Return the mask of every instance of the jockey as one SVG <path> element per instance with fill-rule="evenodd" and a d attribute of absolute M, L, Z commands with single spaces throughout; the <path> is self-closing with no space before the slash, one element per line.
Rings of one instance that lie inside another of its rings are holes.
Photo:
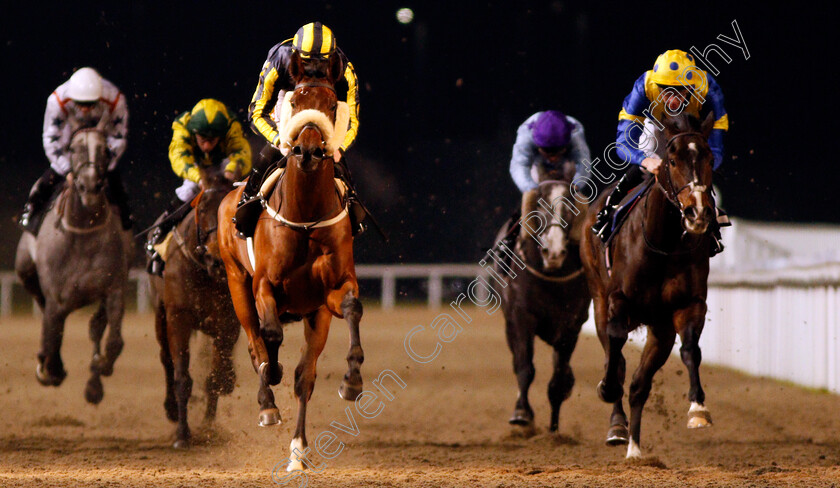
<path fill-rule="evenodd" d="M 718 169 L 723 160 L 723 133 L 729 129 L 728 115 L 724 107 L 722 90 L 712 76 L 696 67 L 693 56 L 681 50 L 669 50 L 657 57 L 654 67 L 637 79 L 631 92 L 624 100 L 617 129 L 618 154 L 631 165 L 606 200 L 604 208 L 600 211 L 592 229 L 604 242 L 609 238 L 612 216 L 621 201 L 630 190 L 642 182 L 644 174 L 642 168 L 655 174 L 662 160 L 654 153 L 647 154 L 643 136 L 637 144 L 630 135 L 634 125 L 644 124 L 646 130 L 656 130 L 654 123 L 647 118 L 660 119 L 663 113 L 677 114 L 684 110 L 689 114 L 699 118 L 701 113 L 712 112 L 715 121 L 708 142 L 714 157 L 713 169 Z M 712 256 L 723 250 L 716 220 L 712 227 L 715 244 L 712 251 Z"/>
<path fill-rule="evenodd" d="M 330 29 L 319 22 L 314 22 L 302 26 L 292 39 L 285 40 L 271 48 L 261 71 L 257 87 L 249 107 L 249 115 L 252 130 L 262 136 L 267 142 L 255 164 L 244 190 L 234 221 L 240 237 L 252 236 L 262 209 L 257 193 L 260 184 L 269 165 L 279 159 L 280 132 L 271 115 L 278 103 L 283 100 L 285 92 L 294 90 L 295 86 L 289 73 L 289 65 L 292 53 L 297 52 L 302 59 L 306 69 L 326 73 L 327 67 L 332 56 L 338 56 L 341 62 L 343 75 L 336 85 L 337 93 L 346 92 L 346 101 L 350 110 L 349 127 L 341 147 L 333 154 L 336 177 L 347 183 L 350 208 L 351 227 L 354 235 L 366 229 L 362 223 L 367 213 L 356 197 L 351 175 L 345 159 L 345 152 L 354 143 L 358 130 L 358 117 L 359 105 L 358 84 L 353 65 L 336 45 L 335 37 Z"/>
<path fill-rule="evenodd" d="M 536 205 L 535 197 L 538 193 L 534 191 L 538 186 L 538 182 L 546 173 L 555 172 L 564 173 L 564 162 L 571 161 L 575 166 L 577 178 L 589 179 L 589 168 L 582 162 L 590 160 L 590 151 L 585 139 L 583 126 L 579 121 L 558 111 L 550 110 L 535 113 L 519 126 L 510 164 L 510 173 L 514 182 L 523 194 L 521 212 L 521 216 L 527 215 Z M 507 244 L 511 244 L 516 235 L 509 235 Z"/>
<path fill-rule="evenodd" d="M 172 124 L 173 134 L 169 149 L 169 157 L 172 169 L 183 181 L 182 185 L 175 190 L 175 195 L 159 219 L 160 223 L 149 237 L 145 247 L 151 259 L 149 263 L 149 273 L 160 275 L 163 269 L 163 261 L 153 246 L 163 241 L 166 236 L 190 211 L 189 203 L 200 193 L 200 169 L 216 167 L 224 170 L 224 176 L 231 181 L 238 181 L 251 170 L 251 150 L 248 142 L 243 135 L 241 124 L 231 115 L 224 103 L 214 99 L 203 99 L 196 104 L 190 112 L 183 113 Z"/>
<path fill-rule="evenodd" d="M 78 130 L 100 126 L 106 135 L 107 148 L 110 159 L 107 169 L 107 191 L 109 200 L 118 206 L 123 228 L 130 229 L 132 222 L 131 212 L 128 206 L 127 197 L 116 167 L 119 159 L 125 150 L 128 124 L 128 111 L 125 97 L 115 85 L 102 77 L 93 68 L 85 67 L 75 72 L 68 81 L 59 86 L 48 98 L 43 127 L 43 146 L 51 165 L 32 187 L 23 211 L 18 221 L 25 230 L 33 233 L 37 232 L 42 212 L 60 183 L 64 181 L 71 168 L 69 149 L 72 135 Z"/>

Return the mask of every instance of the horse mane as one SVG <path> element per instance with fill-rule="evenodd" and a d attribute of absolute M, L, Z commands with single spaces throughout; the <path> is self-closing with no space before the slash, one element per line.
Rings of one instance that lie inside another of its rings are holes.
<path fill-rule="evenodd" d="M 659 156 L 664 159 L 667 148 L 667 143 L 670 136 L 666 135 L 666 132 L 670 132 L 671 136 L 681 133 L 688 132 L 702 132 L 702 121 L 695 116 L 683 112 L 675 116 L 669 115 L 663 112 L 660 122 L 665 128 L 665 130 L 660 130 L 654 126 L 654 132 L 657 144 L 655 153 Z"/>

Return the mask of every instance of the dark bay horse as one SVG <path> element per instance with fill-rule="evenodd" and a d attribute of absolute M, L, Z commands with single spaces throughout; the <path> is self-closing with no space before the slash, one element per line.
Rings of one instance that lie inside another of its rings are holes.
<path fill-rule="evenodd" d="M 92 404 L 100 403 L 104 395 L 101 376 L 111 376 L 115 362 L 123 347 L 121 331 L 131 246 L 131 235 L 122 230 L 118 213 L 107 201 L 105 188 L 107 163 L 106 141 L 102 132 L 96 129 L 81 129 L 70 138 L 71 169 L 64 189 L 54 206 L 46 214 L 37 236 L 25 231 L 17 247 L 16 272 L 43 312 L 41 342 L 36 375 L 39 382 L 46 386 L 59 386 L 67 375 L 60 353 L 66 317 L 74 310 L 98 302 L 99 306 L 90 321 L 90 337 L 94 345 L 90 368 L 91 374 L 85 389 L 85 399 Z M 104 356 L 101 352 L 101 343 L 107 327 L 108 333 Z"/>
<path fill-rule="evenodd" d="M 346 204 L 339 196 L 334 180 L 333 152 L 340 144 L 336 135 L 337 98 L 333 87 L 340 74 L 339 65 L 331 64 L 327 78 L 310 78 L 305 72 L 299 56 L 292 55 L 290 71 L 297 85 L 289 100 L 291 118 L 283 127 L 284 146 L 290 148 L 285 171 L 270 198 L 255 231 L 252 244 L 237 238 L 231 221 L 241 194 L 240 189 L 227 196 L 219 208 L 219 240 L 221 253 L 226 267 L 229 287 L 238 318 L 247 336 L 253 365 L 260 378 L 259 400 L 261 425 L 278 424 L 280 418 L 270 386 L 280 384 L 283 368 L 278 362 L 278 349 L 283 339 L 283 324 L 291 313 L 303 317 L 305 342 L 301 359 L 295 370 L 294 390 L 299 406 L 296 430 L 290 446 L 292 462 L 287 470 L 304 469 L 293 450 L 306 449 L 305 422 L 307 404 L 312 394 L 316 375 L 316 362 L 325 345 L 332 317 L 344 318 L 349 325 L 351 344 L 347 358 L 349 369 L 338 392 L 347 400 L 355 400 L 363 389 L 360 367 L 364 359 L 359 337 L 359 324 L 362 314 L 353 256 L 353 242 Z"/>
<path fill-rule="evenodd" d="M 587 319 L 590 297 L 579 256 L 579 235 L 572 237 L 573 229 L 579 234 L 575 221 L 582 221 L 584 216 L 572 199 L 567 181 L 548 180 L 541 183 L 538 188 L 540 204 L 523 217 L 523 223 L 528 229 L 527 236 L 520 235 L 516 242 L 514 254 L 504 265 L 496 261 L 495 270 L 501 277 L 513 270 L 518 276 L 509 280 L 509 285 L 501 289 L 501 305 L 505 316 L 507 341 L 513 355 L 513 364 L 519 388 L 519 393 L 510 423 L 527 427 L 533 426 L 534 414 L 528 399 L 528 392 L 535 375 L 533 360 L 535 336 L 539 337 L 553 348 L 553 374 L 548 386 L 548 396 L 551 407 L 550 431 L 558 431 L 560 405 L 570 394 L 575 381 L 569 362 L 583 324 Z M 497 236 L 497 243 L 510 231 L 506 224 Z"/>
<path fill-rule="evenodd" d="M 233 188 L 232 183 L 220 175 L 202 174 L 202 190 L 193 202 L 193 209 L 174 230 L 165 254 L 166 267 L 162 277 L 150 275 L 155 306 L 155 325 L 157 339 L 161 347 L 160 358 L 165 370 L 166 388 L 165 410 L 168 418 L 177 423 L 175 448 L 188 448 L 190 443 L 190 431 L 187 421 L 187 409 L 193 382 L 189 372 L 190 354 L 189 341 L 193 331 L 200 331 L 213 339 L 211 371 L 205 385 L 207 401 L 204 419 L 208 423 L 214 421 L 219 396 L 232 393 L 235 382 L 235 373 L 232 358 L 232 350 L 239 336 L 239 326 L 229 294 L 224 268 L 219 252 L 218 239 L 218 209 L 222 200 Z"/>
<path fill-rule="evenodd" d="M 663 159 L 654 185 L 632 209 L 624 225 L 612 241 L 612 269 L 608 271 L 604 246 L 594 233 L 584 232 L 581 254 L 593 299 L 597 331 L 606 355 L 605 375 L 597 390 L 601 400 L 614 404 L 607 444 L 622 444 L 628 442 L 627 420 L 622 405 L 625 365 L 622 349 L 630 332 L 643 323 L 649 328 L 640 363 L 633 376 L 629 391 L 630 416 L 628 458 L 641 457 L 640 428 L 642 411 L 650 392 L 653 375 L 665 364 L 679 333 L 681 341 L 680 354 L 689 374 L 689 428 L 711 426 L 711 418 L 704 404 L 705 395 L 700 383 L 699 370 L 701 355 L 698 343 L 705 321 L 710 239 L 708 229 L 715 214 L 712 196 L 712 154 L 707 142 L 713 123 L 711 114 L 702 122 L 684 115 L 663 119 L 664 131 L 657 131 L 657 154 Z M 603 203 L 602 197 L 590 209 L 585 227 L 589 229 Z"/>

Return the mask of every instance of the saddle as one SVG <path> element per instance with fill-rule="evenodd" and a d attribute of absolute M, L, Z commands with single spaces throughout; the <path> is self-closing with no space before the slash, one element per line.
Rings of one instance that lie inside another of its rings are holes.
<path fill-rule="evenodd" d="M 629 192 L 628 196 L 624 198 L 614 213 L 611 222 L 610 233 L 605 245 L 608 249 L 612 241 L 628 217 L 630 212 L 641 199 L 653 186 L 655 179 L 651 177 L 646 180 L 640 185 Z"/>

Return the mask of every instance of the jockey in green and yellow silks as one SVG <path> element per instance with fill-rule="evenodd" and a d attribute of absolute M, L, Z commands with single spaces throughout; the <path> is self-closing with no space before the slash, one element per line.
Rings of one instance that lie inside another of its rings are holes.
<path fill-rule="evenodd" d="M 692 55 L 680 50 L 669 50 L 658 56 L 652 69 L 645 72 L 637 79 L 630 94 L 625 98 L 618 119 L 616 143 L 618 155 L 631 165 L 607 198 L 604 208 L 599 213 L 592 230 L 605 241 L 610 237 L 612 216 L 618 205 L 631 189 L 641 183 L 644 175 L 642 168 L 655 173 L 662 160 L 646 148 L 643 141 L 653 139 L 639 136 L 643 131 L 658 130 L 655 125 L 665 112 L 671 114 L 685 113 L 701 119 L 711 112 L 715 121 L 708 142 L 714 157 L 713 169 L 717 169 L 722 164 L 724 152 L 723 135 L 730 127 L 721 89 L 713 77 L 696 66 Z M 717 237 L 714 253 L 722 251 L 722 245 Z"/>
<path fill-rule="evenodd" d="M 292 39 L 285 40 L 271 48 L 261 70 L 257 87 L 249 107 L 249 115 L 252 130 L 264 138 L 267 144 L 255 161 L 253 170 L 244 189 L 239 209 L 234 220 L 240 237 L 247 237 L 252 235 L 262 209 L 257 194 L 261 180 L 268 166 L 280 159 L 280 131 L 272 115 L 286 92 L 294 90 L 295 86 L 288 71 L 293 52 L 299 54 L 305 66 L 314 67 L 320 64 L 325 65 L 335 57 L 339 59 L 341 76 L 335 87 L 337 94 L 346 94 L 345 100 L 349 108 L 349 121 L 345 137 L 339 149 L 332 155 L 335 162 L 336 177 L 347 183 L 352 230 L 354 234 L 364 230 L 362 222 L 366 215 L 364 208 L 358 201 L 346 161 L 345 151 L 355 142 L 358 131 L 359 95 L 358 82 L 354 68 L 344 53 L 336 45 L 335 37 L 330 29 L 319 22 L 314 22 L 302 26 Z"/>
<path fill-rule="evenodd" d="M 169 148 L 169 157 L 172 168 L 176 175 L 183 179 L 182 185 L 177 188 L 167 208 L 158 220 L 159 224 L 146 242 L 146 249 L 151 258 L 148 271 L 159 276 L 163 268 L 163 262 L 154 250 L 154 246 L 163 240 L 170 230 L 176 226 L 191 209 L 188 205 L 200 192 L 201 169 L 216 168 L 224 172 L 224 176 L 231 181 L 239 181 L 251 171 L 252 162 L 250 145 L 243 135 L 241 124 L 232 115 L 225 104 L 215 99 L 203 99 L 197 103 L 191 111 L 181 114 L 172 124 L 173 135 Z"/>

